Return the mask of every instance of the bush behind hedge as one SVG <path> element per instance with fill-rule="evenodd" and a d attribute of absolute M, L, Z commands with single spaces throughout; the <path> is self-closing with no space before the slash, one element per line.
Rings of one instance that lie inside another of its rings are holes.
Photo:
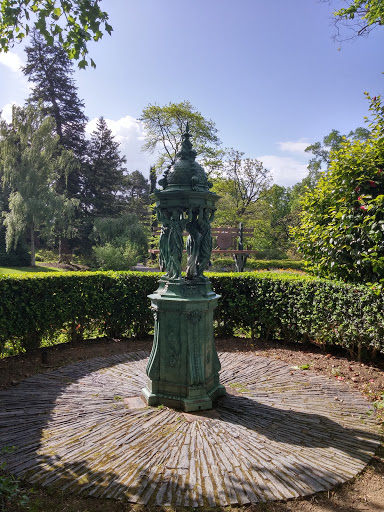
<path fill-rule="evenodd" d="M 272 268 L 277 269 L 287 269 L 302 270 L 306 270 L 306 266 L 305 261 L 289 260 L 262 260 L 248 259 L 246 265 L 246 270 L 264 270 Z M 212 263 L 212 268 L 215 270 L 220 270 L 226 268 L 235 269 L 235 263 L 233 258 L 226 258 L 222 257 L 220 258 L 216 258 Z"/>
<path fill-rule="evenodd" d="M 208 273 L 209 277 L 216 292 L 222 296 L 215 314 L 217 330 L 220 335 L 230 334 L 237 329 L 249 330 L 254 337 L 284 339 L 302 342 L 309 341 L 321 344 L 337 344 L 346 348 L 354 355 L 361 355 L 363 350 L 384 351 L 384 310 L 382 296 L 376 295 L 367 287 L 317 279 L 309 276 L 272 274 L 273 273 Z M 160 273 L 120 272 L 58 272 L 21 276 L 4 276 L 0 278 L 0 349 L 8 341 L 18 342 L 26 349 L 38 348 L 43 337 L 54 337 L 65 329 L 70 339 L 81 339 L 87 329 L 97 330 L 102 335 L 118 338 L 125 336 L 141 336 L 153 330 L 153 317 L 150 310 L 150 301 L 147 296 L 157 288 Z"/>

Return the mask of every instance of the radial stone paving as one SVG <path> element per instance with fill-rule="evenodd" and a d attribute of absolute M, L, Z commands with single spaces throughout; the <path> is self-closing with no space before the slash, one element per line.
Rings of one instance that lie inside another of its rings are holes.
<path fill-rule="evenodd" d="M 221 382 L 227 387 L 228 395 L 218 400 L 213 411 L 194 414 L 186 414 L 163 407 L 147 408 L 139 397 L 144 384 L 147 353 L 139 352 L 82 362 L 30 378 L 14 388 L 0 393 L 0 447 L 16 447 L 15 451 L 2 455 L 10 471 L 30 481 L 69 492 L 100 497 L 126 499 L 131 502 L 165 505 L 201 506 L 230 505 L 297 497 L 328 489 L 351 478 L 363 469 L 373 454 L 380 441 L 374 418 L 367 413 L 369 405 L 362 396 L 348 389 L 346 385 L 321 378 L 311 373 L 292 369 L 283 362 L 243 353 L 221 353 Z"/>

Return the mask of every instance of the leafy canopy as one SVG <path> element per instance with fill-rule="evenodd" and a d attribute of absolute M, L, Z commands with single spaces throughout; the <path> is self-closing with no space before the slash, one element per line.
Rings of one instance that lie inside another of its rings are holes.
<path fill-rule="evenodd" d="M 88 64 L 87 56 L 88 52 L 87 43 L 92 40 L 97 41 L 102 38 L 104 31 L 111 35 L 113 29 L 108 23 L 108 14 L 100 9 L 100 0 L 0 0 L 0 51 L 7 52 L 17 42 L 21 42 L 30 32 L 34 28 L 41 34 L 49 45 L 53 45 L 54 41 L 58 40 L 70 59 L 77 59 L 79 68 L 85 68 Z M 91 65 L 95 67 L 94 61 L 90 59 Z"/>
<path fill-rule="evenodd" d="M 243 221 L 248 228 L 250 224 L 255 216 L 255 206 L 270 185 L 271 181 L 270 172 L 264 168 L 263 163 L 256 159 L 244 158 L 244 153 L 232 148 L 225 151 L 225 157 L 220 166 L 214 174 L 212 179 L 213 185 L 213 191 L 219 195 L 218 209 L 215 215 L 215 223 L 218 225 L 224 225 L 237 226 L 239 222 Z"/>
<path fill-rule="evenodd" d="M 341 40 L 345 39 L 341 35 L 340 25 L 345 26 L 353 34 L 346 39 L 353 39 L 359 36 L 367 35 L 376 27 L 384 24 L 384 4 L 383 0 L 347 0 L 347 6 L 336 10 L 333 13 L 335 20 L 335 24 L 338 29 L 336 37 L 337 40 Z"/>
<path fill-rule="evenodd" d="M 182 136 L 186 129 L 188 122 L 192 136 L 193 147 L 196 151 L 199 158 L 204 166 L 215 167 L 219 162 L 221 153 L 219 149 L 220 141 L 217 135 L 217 130 L 214 121 L 206 119 L 193 107 L 189 101 L 184 101 L 180 103 L 170 103 L 164 106 L 153 105 L 149 104 L 142 112 L 141 119 L 145 126 L 146 140 L 143 146 L 143 151 L 158 152 L 158 156 L 155 167 L 159 171 L 163 171 L 175 162 L 177 154 L 181 148 Z"/>
<path fill-rule="evenodd" d="M 47 229 L 52 226 L 57 218 L 62 218 L 67 210 L 71 209 L 71 204 L 67 202 L 64 197 L 57 194 L 52 185 L 58 177 L 61 172 L 67 173 L 73 164 L 72 153 L 65 151 L 58 152 L 59 137 L 54 134 L 54 122 L 52 118 L 44 116 L 41 110 L 30 105 L 24 108 L 13 106 L 11 125 L 1 118 L 0 123 L 0 161 L 3 183 L 10 186 L 9 211 L 4 214 L 4 223 L 6 227 L 6 238 L 7 250 L 16 246 L 17 242 L 27 228 L 30 232 L 31 246 L 31 262 L 34 266 L 34 231 L 42 228 Z"/>
<path fill-rule="evenodd" d="M 358 281 L 376 283 L 384 280 L 384 117 L 380 96 L 371 100 L 370 110 L 375 114 L 371 134 L 366 140 L 356 139 L 345 139 L 339 149 L 330 153 L 330 165 L 328 173 L 322 176 L 317 186 L 302 198 L 301 224 L 292 230 L 299 250 L 312 264 L 319 274 L 343 279 L 349 281 Z"/>

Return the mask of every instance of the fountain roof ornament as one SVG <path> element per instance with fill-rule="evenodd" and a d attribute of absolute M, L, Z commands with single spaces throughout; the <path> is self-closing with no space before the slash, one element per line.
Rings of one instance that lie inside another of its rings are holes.
<path fill-rule="evenodd" d="M 190 140 L 189 123 L 187 123 L 186 130 L 182 137 L 182 145 L 180 150 L 176 156 L 177 158 L 175 163 L 167 169 L 159 183 L 163 190 L 194 190 L 207 191 L 212 187 L 212 183 L 208 181 L 204 168 L 197 162 L 195 160 L 197 153 L 194 149 Z"/>

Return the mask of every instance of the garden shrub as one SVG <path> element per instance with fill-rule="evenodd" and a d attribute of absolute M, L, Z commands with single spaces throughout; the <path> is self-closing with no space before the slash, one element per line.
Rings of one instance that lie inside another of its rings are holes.
<path fill-rule="evenodd" d="M 376 121 L 370 124 L 371 132 L 367 140 L 345 139 L 340 148 L 330 153 L 330 165 L 327 173 L 323 173 L 315 188 L 306 192 L 301 200 L 300 223 L 291 230 L 298 251 L 309 261 L 317 274 L 324 277 L 359 283 L 372 283 L 379 290 L 384 284 L 384 140 L 383 136 L 384 124 L 384 107 L 380 96 L 372 98 L 370 109 Z"/>
<path fill-rule="evenodd" d="M 106 243 L 105 245 L 93 247 L 94 255 L 97 268 L 103 270 L 129 270 L 138 263 L 139 257 L 137 250 L 129 245 L 128 241 L 124 246 L 115 246 L 110 243 Z"/>
<path fill-rule="evenodd" d="M 308 341 L 325 345 L 340 345 L 356 356 L 366 352 L 384 351 L 384 308 L 382 298 L 366 286 L 323 280 L 306 275 L 289 275 L 262 272 L 258 273 L 208 273 L 214 289 L 221 297 L 215 314 L 218 334 L 231 334 L 236 328 L 251 332 L 253 336 L 265 339 L 281 339 L 302 342 Z M 55 337 L 65 329 L 70 339 L 82 339 L 86 331 L 117 338 L 125 336 L 141 336 L 152 331 L 154 321 L 150 309 L 150 301 L 147 296 L 155 291 L 158 285 L 159 273 L 124 272 L 65 272 L 8 276 L 0 277 L 0 349 L 8 341 L 19 343 L 26 350 L 39 347 L 43 337 Z"/>
<path fill-rule="evenodd" d="M 271 268 L 278 269 L 283 269 L 306 270 L 306 264 L 304 261 L 290 260 L 272 260 L 248 259 L 246 265 L 246 270 L 266 270 Z M 213 260 L 212 263 L 212 269 L 218 271 L 226 269 L 231 269 L 235 270 L 235 263 L 233 258 L 228 258 L 221 257 Z"/>
<path fill-rule="evenodd" d="M 16 248 L 11 248 L 8 252 L 6 249 L 6 245 L 5 236 L 6 230 L 4 225 L 0 221 L 0 266 L 9 267 L 21 267 L 30 265 L 31 258 L 29 253 L 26 247 L 20 242 L 17 243 Z"/>
<path fill-rule="evenodd" d="M 290 260 L 258 260 L 248 259 L 246 264 L 246 268 L 252 270 L 263 270 L 272 268 L 279 269 L 287 269 L 302 270 L 306 270 L 306 265 L 304 261 Z"/>

